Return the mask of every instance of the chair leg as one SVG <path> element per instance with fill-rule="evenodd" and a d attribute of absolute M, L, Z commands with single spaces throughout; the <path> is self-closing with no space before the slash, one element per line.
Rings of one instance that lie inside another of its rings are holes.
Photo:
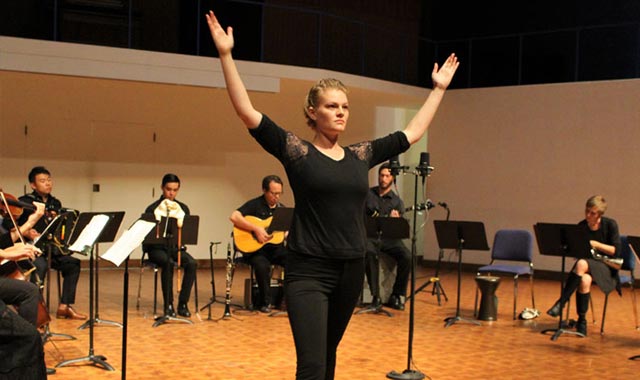
<path fill-rule="evenodd" d="M 61 276 L 61 272 L 58 270 L 56 270 L 57 277 L 57 281 L 58 299 L 59 303 L 61 302 L 62 296 L 62 287 L 61 285 L 62 281 Z"/>
<path fill-rule="evenodd" d="M 593 304 L 593 300 L 591 296 L 589 299 L 589 301 L 591 310 L 592 318 L 592 323 L 595 324 L 597 323 L 597 321 L 595 317 L 595 309 Z M 606 301 L 607 297 L 606 299 L 605 297 L 605 303 Z M 604 304 L 606 305 L 606 303 Z M 606 306 L 604 307 L 606 308 Z"/>
<path fill-rule="evenodd" d="M 601 335 L 605 334 L 604 333 L 605 319 L 608 302 L 608 294 L 606 294 L 605 297 L 604 305 L 603 310 L 601 327 L 600 332 Z"/>
<path fill-rule="evenodd" d="M 158 268 L 154 266 L 154 289 L 153 308 L 153 313 L 154 319 L 157 315 L 157 304 L 158 276 Z"/>
<path fill-rule="evenodd" d="M 536 309 L 535 303 L 534 290 L 534 286 L 533 273 L 531 273 L 529 277 L 530 281 L 531 296 L 532 304 L 533 309 Z"/>
<path fill-rule="evenodd" d="M 632 281 L 631 286 L 632 301 L 633 307 L 634 317 L 635 325 L 636 329 L 640 329 L 640 327 L 638 324 L 638 317 L 637 306 L 635 290 L 633 282 Z"/>
<path fill-rule="evenodd" d="M 476 317 L 477 317 L 478 313 L 478 297 L 479 289 L 477 285 L 476 286 L 475 293 L 474 310 L 473 316 Z"/>
<path fill-rule="evenodd" d="M 142 278 L 144 270 L 144 266 L 143 261 L 142 259 L 140 262 L 139 281 L 137 293 L 136 310 L 138 311 L 140 308 L 141 292 Z"/>
<path fill-rule="evenodd" d="M 518 275 L 515 275 L 514 278 L 514 292 L 513 311 L 513 320 L 516 320 L 517 318 L 517 305 L 518 285 Z"/>

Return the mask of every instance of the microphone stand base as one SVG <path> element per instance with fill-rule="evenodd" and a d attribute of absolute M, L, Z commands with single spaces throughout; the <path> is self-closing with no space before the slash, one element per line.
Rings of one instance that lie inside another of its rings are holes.
<path fill-rule="evenodd" d="M 416 370 L 407 369 L 400 373 L 393 371 L 389 372 L 386 377 L 390 379 L 394 379 L 403 380 L 407 379 L 414 380 L 420 380 L 425 378 L 424 374 Z"/>

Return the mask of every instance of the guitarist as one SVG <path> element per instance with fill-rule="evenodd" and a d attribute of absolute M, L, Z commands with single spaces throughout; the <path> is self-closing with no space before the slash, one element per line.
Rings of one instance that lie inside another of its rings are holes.
<path fill-rule="evenodd" d="M 262 183 L 262 195 L 248 201 L 231 214 L 230 219 L 236 228 L 251 232 L 259 243 L 264 244 L 261 248 L 252 253 L 246 253 L 250 264 L 254 270 L 258 287 L 259 298 L 254 305 L 259 308 L 260 312 L 269 313 L 272 307 L 270 289 L 271 265 L 284 265 L 286 250 L 283 244 L 271 244 L 267 243 L 274 237 L 266 231 L 265 227 L 255 224 L 248 220 L 245 216 L 252 216 L 263 220 L 271 217 L 275 208 L 285 206 L 278 201 L 283 191 L 283 181 L 276 175 L 270 175 L 263 178 Z"/>

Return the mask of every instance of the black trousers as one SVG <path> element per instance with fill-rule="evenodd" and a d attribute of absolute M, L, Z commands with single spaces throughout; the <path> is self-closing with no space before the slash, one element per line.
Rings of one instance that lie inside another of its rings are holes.
<path fill-rule="evenodd" d="M 259 298 L 255 306 L 267 306 L 272 303 L 270 291 L 271 269 L 271 265 L 279 265 L 284 266 L 286 257 L 286 248 L 282 245 L 273 245 L 267 244 L 257 251 L 253 253 L 249 254 L 248 260 L 254 271 L 256 280 L 258 286 Z"/>
<path fill-rule="evenodd" d="M 0 277 L 0 300 L 6 304 L 13 305 L 17 307 L 19 315 L 25 320 L 35 326 L 37 323 L 38 308 L 41 297 L 40 292 L 37 286 L 27 281 L 16 280 L 10 278 Z"/>
<path fill-rule="evenodd" d="M 63 278 L 61 304 L 74 304 L 75 302 L 77 286 L 80 274 L 81 264 L 80 260 L 70 255 L 64 255 L 56 254 L 52 256 L 51 267 L 61 273 Z M 34 264 L 36 268 L 36 272 L 40 281 L 44 281 L 47 273 L 47 268 L 48 266 L 46 253 L 34 260 Z M 36 281 L 35 275 L 32 275 L 31 281 L 35 283 Z"/>
<path fill-rule="evenodd" d="M 9 379 L 39 380 L 47 378 L 44 357 L 43 344 L 39 333 L 34 324 L 29 323 L 23 318 L 7 308 L 4 302 L 0 299 L 0 380 Z"/>
<path fill-rule="evenodd" d="M 366 275 L 372 295 L 380 297 L 378 273 L 379 254 L 382 253 L 388 255 L 394 259 L 397 265 L 396 278 L 393 287 L 392 293 L 399 296 L 406 296 L 407 286 L 410 274 L 411 264 L 411 254 L 402 241 L 394 239 L 383 239 L 379 241 L 374 239 L 368 239 L 367 245 L 366 264 Z"/>
<path fill-rule="evenodd" d="M 364 264 L 363 259 L 342 260 L 321 258 L 288 251 L 285 276 L 285 292 L 288 314 L 296 348 L 297 361 L 296 380 L 334 380 L 337 348 L 349 322 L 359 298 L 364 278 Z"/>
<path fill-rule="evenodd" d="M 166 249 L 155 248 L 148 252 L 149 260 L 157 265 L 161 270 L 161 286 L 163 295 L 165 310 L 168 306 L 173 304 L 173 280 L 174 266 L 178 259 L 178 250 L 172 250 L 170 254 Z M 191 255 L 186 252 L 182 252 L 180 260 L 183 271 L 183 275 L 179 297 L 178 304 L 188 304 L 192 288 L 196 278 L 197 262 Z"/>

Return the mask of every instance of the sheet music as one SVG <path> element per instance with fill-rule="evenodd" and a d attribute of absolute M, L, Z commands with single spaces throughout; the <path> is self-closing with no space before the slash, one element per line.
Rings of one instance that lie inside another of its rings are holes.
<path fill-rule="evenodd" d="M 100 214 L 92 217 L 91 221 L 87 225 L 80 234 L 76 240 L 69 248 L 70 251 L 77 252 L 85 252 L 86 247 L 92 247 L 95 242 L 96 241 L 109 220 L 109 216 L 104 214 Z"/>
<path fill-rule="evenodd" d="M 145 237 L 156 225 L 155 223 L 139 219 L 134 224 L 130 229 L 125 231 L 121 237 L 100 257 L 111 262 L 118 266 L 125 260 L 134 249 L 141 245 Z"/>

